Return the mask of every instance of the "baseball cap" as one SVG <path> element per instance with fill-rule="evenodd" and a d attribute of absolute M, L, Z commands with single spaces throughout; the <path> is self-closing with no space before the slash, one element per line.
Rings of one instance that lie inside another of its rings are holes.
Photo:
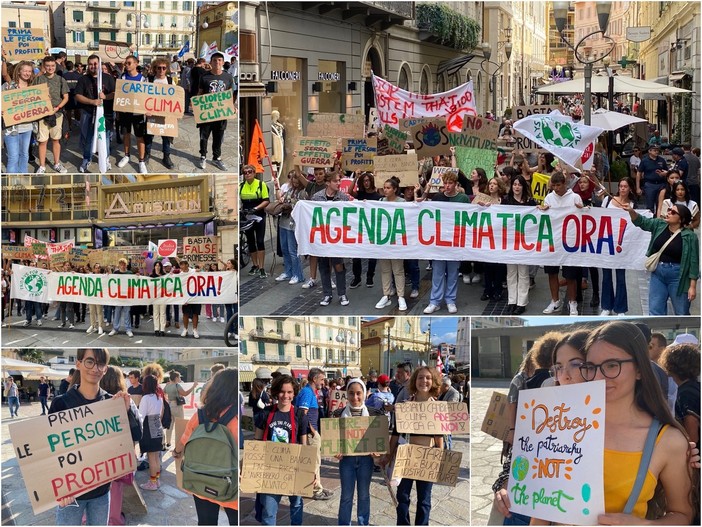
<path fill-rule="evenodd" d="M 688 344 L 699 345 L 699 341 L 694 335 L 687 333 L 677 335 L 673 343 L 674 344 Z"/>
<path fill-rule="evenodd" d="M 685 153 L 683 149 L 679 147 L 677 147 L 672 149 L 672 154 L 677 155 L 682 157 Z"/>
<path fill-rule="evenodd" d="M 172 267 L 172 263 L 167 259 L 165 259 L 162 263 L 163 267 Z"/>
<path fill-rule="evenodd" d="M 387 374 L 382 374 L 378 377 L 377 382 L 380 384 L 384 384 L 382 385 L 389 383 L 390 380 Z"/>
<path fill-rule="evenodd" d="M 650 145 L 649 144 L 648 150 L 659 150 L 662 148 L 658 145 L 654 144 Z"/>

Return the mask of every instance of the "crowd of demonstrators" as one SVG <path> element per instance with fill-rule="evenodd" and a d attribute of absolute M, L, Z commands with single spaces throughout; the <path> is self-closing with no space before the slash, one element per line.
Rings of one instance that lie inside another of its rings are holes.
<path fill-rule="evenodd" d="M 129 55 L 120 63 L 102 62 L 96 53 L 89 56 L 86 63 L 67 61 L 65 51 L 55 57 L 50 54 L 38 61 L 22 61 L 10 64 L 3 49 L 2 70 L 2 90 L 25 88 L 40 84 L 48 85 L 53 112 L 35 121 L 7 127 L 3 124 L 3 135 L 7 158 L 6 173 L 28 173 L 30 162 L 36 162 L 36 174 L 46 173 L 47 150 L 51 149 L 50 166 L 57 174 L 68 172 L 61 161 L 61 150 L 77 123 L 82 161 L 78 170 L 83 173 L 89 172 L 93 156 L 92 150 L 96 107 L 103 106 L 107 139 L 107 155 L 111 154 L 113 136 L 117 145 L 124 144 L 123 155 L 115 157 L 117 167 L 122 168 L 130 163 L 132 142 L 135 142 L 136 166 L 141 174 L 148 173 L 154 136 L 147 133 L 146 115 L 114 111 L 115 83 L 116 79 L 159 84 L 179 84 L 185 91 L 184 114 L 192 116 L 191 97 L 233 89 L 235 99 L 238 88 L 235 76 L 236 64 L 226 61 L 222 53 L 216 52 L 209 59 L 187 60 L 181 65 L 177 56 L 171 61 L 165 57 L 157 57 L 148 65 L 140 64 L 137 56 Z M 209 142 L 212 135 L 212 165 L 223 171 L 227 170 L 221 156 L 227 120 L 199 124 L 199 168 L 205 169 Z M 168 170 L 175 167 L 172 157 L 173 138 L 162 136 L 162 163 Z M 97 79 L 100 67 L 102 71 L 102 91 L 98 94 Z M 112 170 L 112 164 L 108 156 L 107 171 Z M 35 144 L 37 148 L 35 159 L 32 148 Z"/>
<path fill-rule="evenodd" d="M 700 409 L 699 374 L 699 342 L 675 344 L 665 348 L 659 361 L 680 387 L 673 415 L 666 401 L 667 394 L 655 372 L 656 365 L 649 355 L 649 343 L 644 332 L 651 333 L 647 326 L 621 321 L 605 323 L 594 328 L 576 330 L 562 335 L 551 348 L 550 385 L 571 385 L 597 380 L 606 380 L 606 430 L 604 449 L 604 485 L 605 513 L 597 518 L 599 524 L 638 524 L 647 520 L 651 523 L 686 525 L 699 524 L 698 474 L 699 464 L 699 413 Z M 511 463 L 509 457 L 493 487 L 495 508 L 505 517 L 504 525 L 549 525 L 545 521 L 512 512 L 509 492 L 506 488 Z M 648 478 L 630 512 L 625 512 L 625 506 L 637 478 L 638 465 L 630 462 L 632 455 L 641 456 L 650 427 L 658 436 L 648 466 Z M 516 405 L 520 391 L 536 387 L 527 385 L 535 376 L 533 365 L 523 363 L 523 368 L 512 383 L 516 397 L 509 396 Z M 511 453 L 511 437 L 506 450 Z M 526 358 L 534 356 L 531 349 Z"/>

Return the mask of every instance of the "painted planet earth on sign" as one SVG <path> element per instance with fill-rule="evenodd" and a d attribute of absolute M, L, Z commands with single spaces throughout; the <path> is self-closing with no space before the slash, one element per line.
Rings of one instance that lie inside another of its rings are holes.
<path fill-rule="evenodd" d="M 529 462 L 526 458 L 522 456 L 518 456 L 513 462 L 512 467 L 512 472 L 513 476 L 516 480 L 521 481 L 525 479 L 527 475 L 529 468 Z"/>

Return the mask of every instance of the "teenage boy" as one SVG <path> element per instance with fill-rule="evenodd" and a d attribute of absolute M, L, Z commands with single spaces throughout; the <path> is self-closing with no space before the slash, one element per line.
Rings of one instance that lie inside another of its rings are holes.
<path fill-rule="evenodd" d="M 146 148 L 145 144 L 146 124 L 146 117 L 142 114 L 136 114 L 124 112 L 119 113 L 120 130 L 122 134 L 125 154 L 118 162 L 117 166 L 121 168 L 129 164 L 130 158 L 131 132 L 133 131 L 136 138 L 139 167 L 139 174 L 147 174 L 145 155 Z M 138 71 L 139 59 L 130 54 L 125 60 L 125 70 L 119 78 L 123 80 L 138 82 L 147 82 L 147 78 Z"/>
<path fill-rule="evenodd" d="M 69 88 L 66 80 L 56 73 L 56 58 L 47 55 L 43 60 L 44 73 L 35 79 L 34 85 L 48 84 L 49 93 L 54 113 L 38 121 L 38 134 L 37 134 L 39 166 L 36 173 L 41 174 L 46 172 L 45 164 L 48 144 L 51 139 L 54 162 L 53 169 L 59 173 L 66 173 L 67 169 L 60 162 L 63 117 L 63 109 L 69 102 Z"/>
<path fill-rule="evenodd" d="M 207 145 L 211 134 L 212 136 L 212 152 L 213 156 L 212 163 L 214 166 L 223 171 L 228 169 L 221 158 L 224 133 L 227 127 L 227 120 L 202 123 L 197 125 L 200 131 L 200 159 L 199 168 L 205 169 L 206 165 Z M 234 81 L 232 75 L 223 70 L 224 60 L 224 54 L 217 52 L 212 55 L 210 62 L 211 70 L 203 74 L 199 80 L 199 95 L 221 92 L 234 89 Z"/>
<path fill-rule="evenodd" d="M 118 305 L 114 307 L 113 320 L 113 329 L 107 336 L 113 336 L 118 333 L 122 326 L 123 326 L 128 337 L 132 338 L 133 336 L 130 311 L 130 306 Z M 118 262 L 119 268 L 112 273 L 115 274 L 134 274 L 127 269 L 127 260 L 124 258 L 120 258 Z"/>

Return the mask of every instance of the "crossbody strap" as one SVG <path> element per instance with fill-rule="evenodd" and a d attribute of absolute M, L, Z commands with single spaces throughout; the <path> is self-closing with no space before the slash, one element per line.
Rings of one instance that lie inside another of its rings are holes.
<path fill-rule="evenodd" d="M 624 514 L 631 514 L 639 498 L 643 486 L 650 462 L 657 437 L 662 425 L 655 416 L 648 431 L 636 478 L 630 495 L 623 511 Z"/>
<path fill-rule="evenodd" d="M 661 248 L 656 254 L 662 254 L 667 247 L 675 238 L 681 231 L 681 229 L 678 229 L 673 235 L 668 238 L 668 239 Z"/>

